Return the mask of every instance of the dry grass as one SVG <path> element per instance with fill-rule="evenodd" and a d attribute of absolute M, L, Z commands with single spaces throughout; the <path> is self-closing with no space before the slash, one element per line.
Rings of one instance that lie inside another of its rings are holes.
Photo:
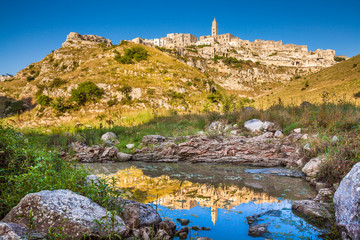
<path fill-rule="evenodd" d="M 340 63 L 312 74 L 300 78 L 292 81 L 284 87 L 280 87 L 274 90 L 272 93 L 259 97 L 256 102 L 257 106 L 266 108 L 279 101 L 279 97 L 283 103 L 287 105 L 298 105 L 305 101 L 313 103 L 322 103 L 324 99 L 324 93 L 326 96 L 326 101 L 336 102 L 353 101 L 355 103 L 354 94 L 360 91 L 360 54 L 348 60 Z"/>

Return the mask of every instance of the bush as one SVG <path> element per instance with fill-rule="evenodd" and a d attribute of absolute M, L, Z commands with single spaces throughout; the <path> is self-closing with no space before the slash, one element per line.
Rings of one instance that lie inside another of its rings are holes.
<path fill-rule="evenodd" d="M 125 52 L 124 56 L 121 56 L 120 53 L 114 51 L 116 54 L 114 59 L 118 62 L 124 64 L 132 64 L 134 59 L 135 60 L 138 62 L 142 60 L 147 60 L 148 56 L 146 49 L 140 46 L 135 46 L 125 50 Z"/>
<path fill-rule="evenodd" d="M 69 110 L 73 107 L 70 102 L 61 97 L 59 97 L 55 99 L 56 100 L 52 102 L 51 106 L 57 111 L 63 113 Z"/>
<path fill-rule="evenodd" d="M 36 100 L 39 105 L 44 107 L 45 106 L 50 106 L 51 102 L 52 102 L 52 98 L 48 97 L 50 96 L 44 95 L 40 95 L 36 97 Z"/>
<path fill-rule="evenodd" d="M 93 82 L 87 81 L 80 84 L 79 84 L 77 88 L 72 90 L 71 93 L 71 100 L 75 101 L 78 105 L 85 105 L 85 103 L 91 101 L 95 101 L 101 98 L 104 93 L 103 89 L 98 87 Z"/>
<path fill-rule="evenodd" d="M 6 109 L 5 113 L 8 114 L 18 114 L 25 110 L 24 102 L 20 100 L 18 101 L 5 101 L 5 109 Z"/>
<path fill-rule="evenodd" d="M 52 82 L 50 83 L 49 87 L 52 88 L 57 88 L 67 83 L 67 81 L 60 78 L 54 78 Z"/>
<path fill-rule="evenodd" d="M 336 56 L 335 55 L 334 59 L 336 62 L 340 62 L 345 61 L 345 58 Z"/>
<path fill-rule="evenodd" d="M 127 85 L 122 86 L 119 90 L 124 96 L 121 101 L 123 104 L 127 104 L 131 102 L 132 98 L 131 98 L 130 94 L 132 91 L 132 87 Z"/>

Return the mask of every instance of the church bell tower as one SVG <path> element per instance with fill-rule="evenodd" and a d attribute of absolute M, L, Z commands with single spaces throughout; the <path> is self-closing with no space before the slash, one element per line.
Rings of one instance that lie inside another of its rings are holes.
<path fill-rule="evenodd" d="M 214 19 L 212 23 L 212 36 L 217 36 L 218 34 L 218 25 L 216 20 L 214 16 Z"/>

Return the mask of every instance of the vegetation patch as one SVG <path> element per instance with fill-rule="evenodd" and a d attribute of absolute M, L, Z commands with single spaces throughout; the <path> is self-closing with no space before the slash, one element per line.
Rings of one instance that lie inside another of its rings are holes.
<path fill-rule="evenodd" d="M 126 49 L 125 48 L 125 52 L 123 56 L 117 51 L 116 50 L 114 51 L 116 55 L 115 55 L 114 59 L 118 62 L 122 64 L 130 64 L 134 63 L 134 60 L 138 62 L 142 61 L 143 60 L 147 60 L 148 56 L 146 49 L 140 46 L 133 46 L 133 47 Z"/>

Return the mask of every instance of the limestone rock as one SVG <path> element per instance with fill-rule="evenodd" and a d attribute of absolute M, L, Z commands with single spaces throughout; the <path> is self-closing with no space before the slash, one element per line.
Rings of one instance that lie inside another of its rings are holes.
<path fill-rule="evenodd" d="M 165 141 L 166 139 L 165 137 L 158 135 L 147 135 L 142 138 L 142 143 L 146 145 L 153 144 L 157 144 Z"/>
<path fill-rule="evenodd" d="M 87 184 L 90 185 L 98 185 L 99 183 L 99 178 L 98 176 L 93 174 L 94 175 L 90 175 L 86 176 L 86 178 L 85 179 Z"/>
<path fill-rule="evenodd" d="M 119 139 L 118 138 L 116 134 L 112 132 L 108 132 L 106 133 L 101 136 L 101 140 L 105 142 L 107 141 L 111 141 Z"/>
<path fill-rule="evenodd" d="M 336 223 L 341 232 L 342 239 L 360 239 L 360 163 L 357 163 L 345 177 L 344 177 L 335 193 L 333 201 L 335 206 Z"/>
<path fill-rule="evenodd" d="M 297 128 L 292 130 L 294 131 L 292 132 L 297 133 L 301 133 L 301 128 Z"/>
<path fill-rule="evenodd" d="M 321 157 L 314 158 L 312 159 L 307 163 L 305 165 L 302 169 L 303 172 L 308 176 L 312 177 L 316 177 L 316 176 L 320 170 L 321 164 L 326 160 L 324 156 L 319 156 Z"/>
<path fill-rule="evenodd" d="M 73 239 L 83 239 L 84 235 L 95 237 L 101 237 L 105 236 L 110 232 L 106 228 L 107 222 L 102 218 L 107 217 L 111 217 L 109 212 L 107 210 L 85 197 L 74 193 L 68 190 L 57 190 L 51 191 L 45 190 L 40 192 L 28 194 L 21 200 L 19 204 L 12 209 L 5 217 L 2 221 L 15 223 L 27 226 L 29 222 L 30 211 L 32 210 L 33 212 L 36 229 L 35 230 L 45 235 L 46 235 L 51 228 L 55 230 L 59 227 L 63 227 L 63 234 L 69 236 Z M 121 235 L 125 234 L 126 230 L 124 221 L 119 216 L 115 216 L 115 220 L 117 223 L 114 231 Z M 98 221 L 102 223 L 101 228 L 97 222 Z"/>
<path fill-rule="evenodd" d="M 125 146 L 129 149 L 130 149 L 134 148 L 135 144 L 128 144 Z"/>
<path fill-rule="evenodd" d="M 72 47 L 91 46 L 93 46 L 99 44 L 103 44 L 108 47 L 112 46 L 112 41 L 103 37 L 98 36 L 94 35 L 82 35 L 78 33 L 74 32 L 70 32 L 67 37 L 66 41 L 61 45 L 64 47 L 70 46 Z"/>
<path fill-rule="evenodd" d="M 274 133 L 274 137 L 277 138 L 282 138 L 284 136 L 282 132 L 279 130 L 278 130 Z"/>
<path fill-rule="evenodd" d="M 117 154 L 117 161 L 121 162 L 126 161 L 127 161 L 131 160 L 132 156 L 133 155 L 125 153 L 119 152 Z"/>
<path fill-rule="evenodd" d="M 340 139 L 336 136 L 337 135 L 333 136 L 332 141 L 335 142 L 336 142 Z"/>
<path fill-rule="evenodd" d="M 160 230 L 164 230 L 169 236 L 175 236 L 176 232 L 176 225 L 173 221 L 165 220 L 167 221 L 163 221 L 159 223 L 159 228 Z"/>
<path fill-rule="evenodd" d="M 300 201 L 296 201 L 292 206 L 292 209 L 295 214 L 299 215 L 312 224 L 316 225 L 323 228 L 323 227 L 327 227 L 331 226 L 333 217 L 330 213 L 330 205 L 326 203 L 321 203 L 314 200 L 304 200 Z"/>
<path fill-rule="evenodd" d="M 72 149 L 75 153 L 75 158 L 80 162 L 88 163 L 97 162 L 112 162 L 127 161 L 131 159 L 132 155 L 124 153 L 119 152 L 119 151 L 116 147 L 112 146 L 108 147 L 103 147 L 96 145 L 94 145 L 90 147 L 80 142 L 75 142 L 70 145 Z"/>
<path fill-rule="evenodd" d="M 0 222 L 0 239 L 3 240 L 14 240 L 27 239 L 27 234 L 29 231 L 30 230 L 26 227 L 25 226 L 13 223 Z"/>
<path fill-rule="evenodd" d="M 258 132 L 262 130 L 263 126 L 263 122 L 261 120 L 257 119 L 251 119 L 253 120 L 249 120 L 244 123 L 244 127 L 251 131 L 252 132 Z"/>
<path fill-rule="evenodd" d="M 137 228 L 149 226 L 152 227 L 156 225 L 162 221 L 161 217 L 160 216 L 155 209 L 148 205 L 140 203 L 135 201 L 122 199 L 116 199 L 115 202 L 117 204 L 124 207 L 124 209 L 121 216 L 125 222 L 128 227 L 132 228 L 134 227 Z"/>

